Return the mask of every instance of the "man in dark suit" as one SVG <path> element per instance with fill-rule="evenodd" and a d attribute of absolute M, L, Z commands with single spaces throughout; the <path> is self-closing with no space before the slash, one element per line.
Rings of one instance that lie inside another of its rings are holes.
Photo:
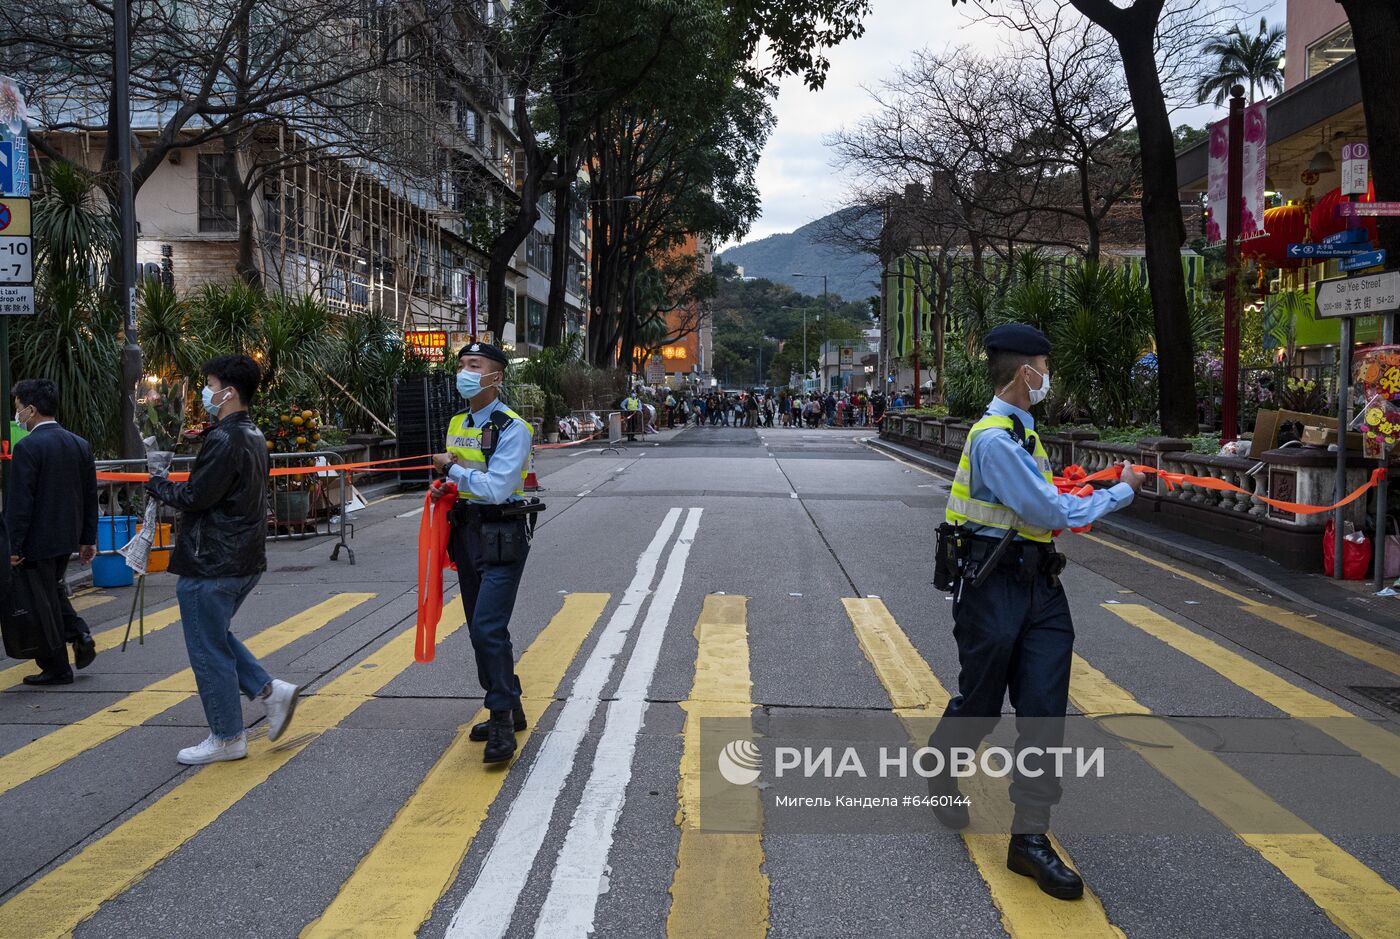
<path fill-rule="evenodd" d="M 97 652 L 86 621 L 78 616 L 67 596 L 65 575 L 70 556 L 76 551 L 85 566 L 96 554 L 97 504 L 96 464 L 89 442 L 57 424 L 58 397 L 54 382 L 44 379 L 26 379 L 14 385 L 14 420 L 29 432 L 14 448 L 10 484 L 5 500 L 5 520 L 10 536 L 10 565 L 25 563 L 40 565 L 53 591 L 52 602 L 61 613 L 64 639 L 74 646 L 74 662 L 80 670 L 92 662 Z M 28 685 L 72 684 L 73 676 L 66 649 L 61 647 L 35 660 L 42 672 L 22 679 Z"/>

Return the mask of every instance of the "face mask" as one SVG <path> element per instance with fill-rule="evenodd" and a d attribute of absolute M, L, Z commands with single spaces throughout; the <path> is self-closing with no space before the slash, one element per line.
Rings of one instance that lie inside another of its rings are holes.
<path fill-rule="evenodd" d="M 201 397 L 203 408 L 210 417 L 217 419 L 218 412 L 224 402 L 218 404 L 214 404 L 213 400 L 215 393 L 211 388 L 206 385 L 202 390 Z"/>
<path fill-rule="evenodd" d="M 28 430 L 27 426 L 24 420 L 21 419 L 20 414 L 27 409 L 22 407 L 13 414 L 13 422 Z"/>
<path fill-rule="evenodd" d="M 1032 405 L 1040 404 L 1049 394 L 1051 387 L 1051 376 L 1048 372 L 1043 374 L 1036 372 L 1040 376 L 1042 380 L 1039 388 L 1029 388 L 1029 400 Z"/>
<path fill-rule="evenodd" d="M 463 369 L 456 374 L 456 387 L 460 395 L 465 399 L 471 399 L 478 395 L 483 389 L 483 381 L 484 377 L 481 373 Z"/>

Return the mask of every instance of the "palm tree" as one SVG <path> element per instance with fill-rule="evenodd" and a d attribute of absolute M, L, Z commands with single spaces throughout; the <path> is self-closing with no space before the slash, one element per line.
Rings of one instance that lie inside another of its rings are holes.
<path fill-rule="evenodd" d="M 1208 42 L 1203 49 L 1204 55 L 1216 57 L 1215 72 L 1203 76 L 1197 86 L 1198 104 L 1212 99 L 1217 106 L 1223 105 L 1232 86 L 1238 84 L 1248 85 L 1249 102 L 1255 101 L 1257 91 L 1276 92 L 1282 88 L 1283 72 L 1280 61 L 1283 52 L 1285 33 L 1283 28 L 1276 26 L 1270 27 L 1265 18 L 1260 18 L 1258 33 L 1250 37 L 1237 25 L 1224 35 Z"/>

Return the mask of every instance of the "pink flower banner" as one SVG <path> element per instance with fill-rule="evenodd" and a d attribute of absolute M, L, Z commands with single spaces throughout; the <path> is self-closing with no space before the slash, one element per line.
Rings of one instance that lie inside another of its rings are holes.
<path fill-rule="evenodd" d="M 1245 108 L 1242 172 L 1241 237 L 1245 239 L 1264 235 L 1265 192 L 1267 173 L 1267 106 L 1264 100 Z M 1226 205 L 1228 178 L 1229 118 L 1216 123 L 1210 127 L 1208 174 L 1208 200 L 1210 215 L 1207 224 L 1207 241 L 1212 244 L 1222 243 L 1225 239 Z"/>

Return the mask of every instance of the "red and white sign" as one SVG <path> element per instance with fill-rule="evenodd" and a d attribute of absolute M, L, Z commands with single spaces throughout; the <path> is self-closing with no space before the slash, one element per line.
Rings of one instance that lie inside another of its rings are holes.
<path fill-rule="evenodd" d="M 404 336 L 406 345 L 420 357 L 429 361 L 436 362 L 445 361 L 448 337 L 446 331 L 407 331 Z"/>
<path fill-rule="evenodd" d="M 1243 122 L 1240 235 L 1242 239 L 1266 235 L 1263 218 L 1267 172 L 1267 108 L 1264 100 L 1245 108 Z M 1228 179 L 1229 137 L 1229 118 L 1212 125 L 1210 129 L 1208 171 L 1208 195 L 1210 214 L 1207 224 L 1207 241 L 1215 245 L 1225 240 Z"/>
<path fill-rule="evenodd" d="M 474 337 L 478 331 L 478 282 L 475 273 L 467 273 L 467 292 L 469 312 L 469 319 L 468 324 L 469 330 Z"/>
<path fill-rule="evenodd" d="M 1366 194 L 1368 190 L 1369 172 L 1369 145 L 1365 143 L 1351 143 L 1342 147 L 1341 179 L 1340 190 L 1343 195 Z"/>

